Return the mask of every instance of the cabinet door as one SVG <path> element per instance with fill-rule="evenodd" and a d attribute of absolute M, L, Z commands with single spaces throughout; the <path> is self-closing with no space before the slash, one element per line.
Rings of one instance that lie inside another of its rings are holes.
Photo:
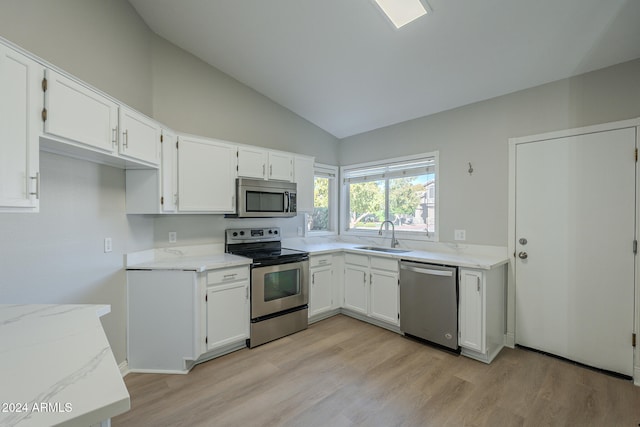
<path fill-rule="evenodd" d="M 39 185 L 39 131 L 42 89 L 40 85 L 43 69 L 40 65 L 15 51 L 0 45 L 0 131 L 2 135 L 0 142 L 0 211 L 23 212 L 38 212 Z"/>
<path fill-rule="evenodd" d="M 259 179 L 267 179 L 267 173 L 268 151 L 254 147 L 238 147 L 238 176 Z"/>
<path fill-rule="evenodd" d="M 292 154 L 277 152 L 269 152 L 269 168 L 268 179 L 273 180 L 289 181 L 289 182 L 293 181 L 293 156 Z"/>
<path fill-rule="evenodd" d="M 172 132 L 167 130 L 163 130 L 161 140 L 161 203 L 163 212 L 175 212 L 177 209 L 178 186 L 177 165 L 177 140 L 176 135 Z"/>
<path fill-rule="evenodd" d="M 485 327 L 484 304 L 484 292 L 483 273 L 479 271 L 461 269 L 459 286 L 460 294 L 460 340 L 459 344 L 463 347 L 483 353 L 485 352 Z"/>
<path fill-rule="evenodd" d="M 217 285 L 207 288 L 207 351 L 229 344 L 249 338 L 249 320 L 250 316 L 249 307 L 249 281 L 243 281 L 234 283 L 221 285 Z"/>
<path fill-rule="evenodd" d="M 313 212 L 314 204 L 314 158 L 302 156 L 295 156 L 294 163 L 294 180 L 297 184 L 297 212 Z"/>
<path fill-rule="evenodd" d="M 137 112 L 122 106 L 120 108 L 120 135 L 119 154 L 123 156 L 143 161 L 155 165 L 159 165 L 160 161 L 160 128 L 157 123 Z"/>
<path fill-rule="evenodd" d="M 309 305 L 309 316 L 319 314 L 331 310 L 333 302 L 333 283 L 332 266 L 315 268 L 310 270 L 311 278 Z"/>
<path fill-rule="evenodd" d="M 366 315 L 368 303 L 367 299 L 368 275 L 367 270 L 349 265 L 345 265 L 345 272 L 344 295 L 344 308 L 346 308 Z"/>
<path fill-rule="evenodd" d="M 45 134 L 59 137 L 97 149 L 110 154 L 115 152 L 117 144 L 118 106 L 112 101 L 100 94 L 91 90 L 68 78 L 64 77 L 52 70 L 47 70 L 47 89 L 45 93 L 45 105 L 47 113 L 44 129 Z"/>
<path fill-rule="evenodd" d="M 398 306 L 399 295 L 398 278 L 398 274 L 393 272 L 376 270 L 371 269 L 371 275 L 370 304 L 370 316 L 375 318 L 395 325 L 399 325 Z"/>
<path fill-rule="evenodd" d="M 180 137 L 178 147 L 178 207 L 180 212 L 199 212 L 230 213 L 235 212 L 236 147 L 232 145 L 188 137 Z"/>

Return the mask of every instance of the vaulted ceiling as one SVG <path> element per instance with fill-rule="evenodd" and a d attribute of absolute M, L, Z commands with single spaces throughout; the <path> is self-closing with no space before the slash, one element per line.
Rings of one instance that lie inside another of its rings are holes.
<path fill-rule="evenodd" d="M 640 0 L 427 0 L 433 12 L 398 30 L 393 27 L 372 0 L 129 0 L 135 9 L 154 32 L 339 138 L 345 137 L 605 67 L 640 57 Z"/>

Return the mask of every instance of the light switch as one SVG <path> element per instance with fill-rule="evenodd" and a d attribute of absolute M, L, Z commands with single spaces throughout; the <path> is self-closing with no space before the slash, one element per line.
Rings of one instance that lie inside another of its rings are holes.
<path fill-rule="evenodd" d="M 169 232 L 169 243 L 176 243 L 177 241 L 177 232 Z"/>
<path fill-rule="evenodd" d="M 112 238 L 108 237 L 107 236 L 104 240 L 104 252 L 107 253 L 112 252 Z"/>

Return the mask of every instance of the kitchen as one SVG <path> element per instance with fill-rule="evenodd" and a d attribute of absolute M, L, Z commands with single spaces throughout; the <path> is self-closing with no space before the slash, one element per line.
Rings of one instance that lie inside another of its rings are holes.
<path fill-rule="evenodd" d="M 637 59 L 599 70 L 368 132 L 338 139 L 153 33 L 128 2 L 67 2 L 7 1 L 2 4 L 0 35 L 155 119 L 174 128 L 194 134 L 314 156 L 319 164 L 344 165 L 439 150 L 441 160 L 440 235 L 443 242 L 453 242 L 454 229 L 467 229 L 467 243 L 503 247 L 507 246 L 508 160 L 507 142 L 508 138 L 639 117 L 638 79 L 640 64 Z M 41 212 L 33 215 L 1 214 L 0 262 L 2 303 L 82 303 L 111 304 L 111 313 L 101 319 L 118 364 L 126 361 L 126 277 L 121 256 L 125 254 L 152 248 L 172 247 L 167 238 L 169 232 L 177 232 L 178 246 L 223 243 L 223 230 L 237 226 L 239 221 L 216 215 L 163 216 L 125 215 L 125 178 L 124 171 L 70 158 L 44 153 L 40 157 L 42 180 Z M 285 236 L 295 237 L 303 219 L 275 221 Z M 113 238 L 113 251 L 107 254 L 102 250 L 105 236 Z M 474 165 L 474 175 L 467 173 L 469 161 Z M 249 221 L 248 226 L 266 224 Z"/>

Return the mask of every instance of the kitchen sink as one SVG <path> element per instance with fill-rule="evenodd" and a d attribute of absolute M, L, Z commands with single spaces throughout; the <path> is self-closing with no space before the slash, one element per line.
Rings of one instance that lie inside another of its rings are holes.
<path fill-rule="evenodd" d="M 402 253 L 411 252 L 408 250 L 399 249 L 383 247 L 369 246 L 361 246 L 354 249 L 356 249 L 373 251 L 391 253 Z"/>

